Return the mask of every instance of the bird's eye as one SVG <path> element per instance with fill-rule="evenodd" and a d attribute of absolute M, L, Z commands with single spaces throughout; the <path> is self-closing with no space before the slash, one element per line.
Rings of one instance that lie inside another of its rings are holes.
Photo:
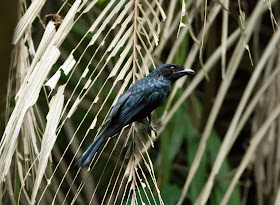
<path fill-rule="evenodd" d="M 175 70 L 176 69 L 172 66 L 170 69 L 174 72 Z"/>

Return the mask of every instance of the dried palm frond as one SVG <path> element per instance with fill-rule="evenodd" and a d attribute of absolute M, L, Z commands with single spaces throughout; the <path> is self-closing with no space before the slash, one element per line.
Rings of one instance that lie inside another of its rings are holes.
<path fill-rule="evenodd" d="M 221 204 L 245 204 L 248 197 L 262 204 L 268 197 L 270 204 L 279 203 L 279 173 L 280 165 L 278 132 L 279 126 L 279 41 L 278 12 L 279 3 L 274 0 L 252 2 L 238 1 L 210 1 L 114 0 L 110 1 L 84 0 L 57 2 L 53 4 L 48 1 L 18 1 L 19 19 L 13 38 L 14 50 L 12 56 L 7 102 L 6 114 L 9 118 L 0 143 L 0 180 L 3 203 L 24 204 L 141 204 L 181 204 L 188 199 L 195 204 Z M 94 158 L 89 169 L 79 169 L 73 165 L 76 159 L 101 130 L 105 120 L 116 101 L 135 81 L 149 74 L 150 70 L 160 64 L 171 62 L 191 67 L 197 71 L 195 77 L 181 79 L 176 83 L 165 107 L 156 111 L 153 117 L 158 131 L 158 137 L 137 123 L 125 127 L 119 137 L 110 139 Z"/>

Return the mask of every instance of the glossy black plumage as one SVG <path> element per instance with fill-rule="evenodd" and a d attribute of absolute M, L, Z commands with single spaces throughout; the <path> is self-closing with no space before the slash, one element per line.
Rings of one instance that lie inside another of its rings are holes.
<path fill-rule="evenodd" d="M 184 67 L 173 64 L 164 64 L 153 70 L 147 77 L 143 78 L 138 81 L 127 90 L 119 99 L 112 109 L 106 121 L 109 123 L 101 132 L 95 139 L 91 145 L 87 149 L 80 157 L 77 162 L 76 165 L 80 167 L 88 167 L 94 155 L 97 151 L 104 141 L 110 137 L 113 137 L 119 134 L 123 127 L 135 121 L 141 121 L 148 116 L 150 116 L 151 112 L 166 101 L 171 91 L 173 83 L 182 76 L 190 74 L 194 74 L 194 71 L 190 69 L 184 69 Z"/>

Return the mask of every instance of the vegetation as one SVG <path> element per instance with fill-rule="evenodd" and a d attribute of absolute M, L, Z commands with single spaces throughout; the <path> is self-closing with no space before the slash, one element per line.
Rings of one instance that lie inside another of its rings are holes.
<path fill-rule="evenodd" d="M 161 0 L 110 0 L 76 0 L 52 2 L 43 0 L 29 1 L 18 1 L 19 19 L 13 38 L 14 49 L 12 57 L 6 104 L 7 123 L 0 144 L 0 191 L 3 204 L 195 204 L 280 204 L 280 146 L 279 133 L 280 129 L 279 78 L 280 65 L 279 44 L 280 33 L 278 25 L 279 13 L 279 1 L 273 0 L 243 1 Z M 158 135 L 149 132 L 140 124 L 134 123 L 123 130 L 119 137 L 111 138 L 94 159 L 89 169 L 79 169 L 74 165 L 76 160 L 99 132 L 114 103 L 130 85 L 147 74 L 158 65 L 165 63 L 182 64 L 197 71 L 195 76 L 181 79 L 176 83 L 167 103 L 152 114 Z"/>

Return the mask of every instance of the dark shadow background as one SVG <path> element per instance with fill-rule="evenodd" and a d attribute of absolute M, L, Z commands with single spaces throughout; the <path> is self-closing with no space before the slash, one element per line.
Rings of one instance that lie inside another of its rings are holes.
<path fill-rule="evenodd" d="M 15 28 L 18 16 L 17 9 L 18 9 L 17 0 L 10 0 L 6 1 L 2 1 L 1 3 L 0 12 L 0 25 L 1 29 L 0 36 L 0 88 L 0 130 L 1 136 L 4 131 L 5 123 L 5 103 L 7 87 L 8 77 L 9 73 L 9 69 L 11 58 L 11 52 L 13 47 L 11 42 L 12 40 L 14 28 Z"/>

